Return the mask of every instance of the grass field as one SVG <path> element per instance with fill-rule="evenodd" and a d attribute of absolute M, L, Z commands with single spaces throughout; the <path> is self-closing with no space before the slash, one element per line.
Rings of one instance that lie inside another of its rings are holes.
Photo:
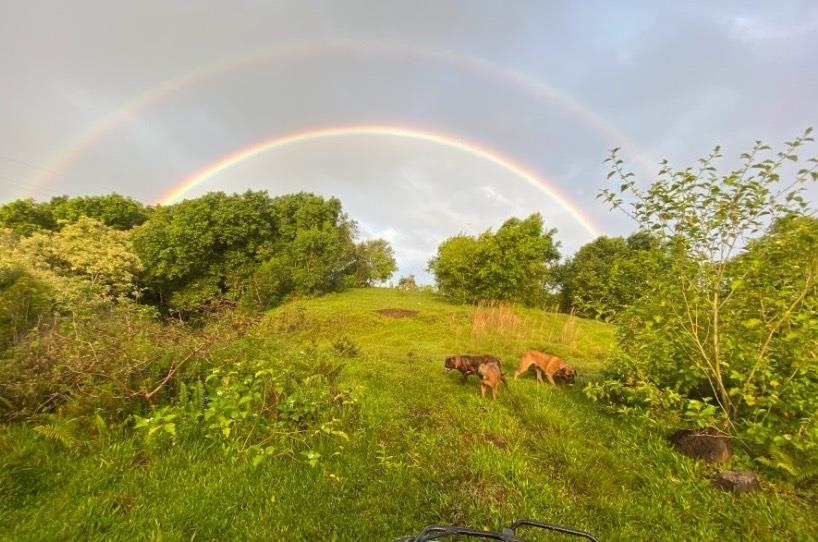
<path fill-rule="evenodd" d="M 344 434 L 311 440 L 309 447 L 257 464 L 226 454 L 211 440 L 180 428 L 175 444 L 168 439 L 148 442 L 130 426 L 77 430 L 77 443 L 51 437 L 29 425 L 0 426 L 0 540 L 391 540 L 437 522 L 496 529 L 524 516 L 589 530 L 602 540 L 816 540 L 818 517 L 812 504 L 768 482 L 761 493 L 736 497 L 710 487 L 710 468 L 673 453 L 665 443 L 669 428 L 607 414 L 581 394 L 582 383 L 597 376 L 614 341 L 612 327 L 563 315 L 503 306 L 451 306 L 431 293 L 406 293 L 385 289 L 364 289 L 288 304 L 262 318 L 245 337 L 223 348 L 211 359 L 225 366 L 250 358 L 267 361 L 293 355 L 342 365 L 337 384 L 350 390 L 356 404 L 337 421 Z M 496 402 L 481 399 L 476 378 L 461 386 L 458 374 L 444 371 L 443 357 L 457 353 L 492 353 L 502 360 L 509 382 Z M 515 381 L 510 378 L 521 353 L 531 347 L 562 355 L 580 371 L 577 386 L 565 390 L 537 384 L 532 372 Z M 383 308 L 417 312 L 398 318 L 376 313 Z M 531 540 L 571 540 L 557 535 L 535 537 Z"/>

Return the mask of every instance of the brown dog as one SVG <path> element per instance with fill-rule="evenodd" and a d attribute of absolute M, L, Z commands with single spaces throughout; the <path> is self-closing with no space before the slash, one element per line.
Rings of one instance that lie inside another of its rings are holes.
<path fill-rule="evenodd" d="M 521 374 L 525 372 L 533 365 L 535 369 L 538 383 L 542 381 L 542 375 L 544 372 L 551 385 L 556 385 L 554 378 L 555 376 L 569 385 L 574 383 L 576 375 L 576 370 L 565 362 L 562 358 L 549 354 L 533 350 L 525 353 L 522 357 L 514 376 L 515 379 Z"/>
<path fill-rule="evenodd" d="M 480 381 L 481 397 L 485 398 L 485 392 L 487 388 L 491 388 L 493 400 L 496 400 L 499 385 L 501 381 L 505 383 L 505 380 L 503 376 L 498 362 L 491 361 L 481 364 L 478 368 L 477 374 Z"/>
<path fill-rule="evenodd" d="M 500 366 L 500 361 L 495 357 L 488 355 L 458 355 L 445 358 L 444 367 L 449 370 L 456 369 L 462 373 L 461 379 L 461 383 L 465 384 L 467 377 L 471 374 L 477 374 L 478 369 L 481 364 L 493 362 Z"/>

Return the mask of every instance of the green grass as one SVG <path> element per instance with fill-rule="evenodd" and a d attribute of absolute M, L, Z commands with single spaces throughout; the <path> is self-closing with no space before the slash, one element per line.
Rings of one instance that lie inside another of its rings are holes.
<path fill-rule="evenodd" d="M 498 528 L 524 516 L 586 529 L 602 540 L 810 540 L 818 530 L 818 516 L 810 504 L 767 482 L 762 493 L 735 497 L 710 487 L 711 469 L 672 452 L 666 444 L 666 429 L 604 413 L 576 388 L 559 389 L 537 384 L 532 372 L 515 381 L 510 378 L 522 351 L 534 347 L 561 354 L 579 369 L 581 382 L 597 375 L 613 342 L 613 328 L 597 322 L 570 320 L 568 316 L 507 307 L 451 306 L 432 294 L 368 288 L 290 304 L 262 318 L 248 337 L 221 350 L 220 364 L 240 356 L 267 359 L 294 351 L 321 352 L 344 364 L 339 384 L 356 388 L 357 407 L 343 422 L 350 439 L 317 439 L 311 446 L 321 457 L 313 467 L 298 453 L 255 466 L 227 455 L 209 441 L 185 432 L 175 445 L 147 445 L 126 426 L 91 440 L 66 441 L 33 431 L 36 424 L 0 427 L 0 540 L 390 540 L 431 523 L 453 523 L 483 528 Z M 481 399 L 476 378 L 461 386 L 458 373 L 445 372 L 442 359 L 457 352 L 492 353 L 501 359 L 509 380 L 496 402 Z M 374 312 L 387 307 L 419 311 L 411 318 L 391 318 Z M 565 540 L 560 536 L 533 540 Z"/>

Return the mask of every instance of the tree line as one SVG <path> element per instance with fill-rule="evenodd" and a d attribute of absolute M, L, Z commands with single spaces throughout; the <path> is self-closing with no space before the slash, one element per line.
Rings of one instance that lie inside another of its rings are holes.
<path fill-rule="evenodd" d="M 271 197 L 266 192 L 246 192 L 237 196 L 216 192 L 173 205 L 150 207 L 118 194 L 83 197 L 56 196 L 49 201 L 17 200 L 0 206 L 0 329 L 3 342 L 9 343 L 47 313 L 94 311 L 100 303 L 133 301 L 157 309 L 160 313 L 191 317 L 204 313 L 215 304 L 226 303 L 256 310 L 269 308 L 292 296 L 318 295 L 352 286 L 367 286 L 388 279 L 397 268 L 391 246 L 383 239 L 356 241 L 356 223 L 343 212 L 340 200 L 302 193 Z"/>

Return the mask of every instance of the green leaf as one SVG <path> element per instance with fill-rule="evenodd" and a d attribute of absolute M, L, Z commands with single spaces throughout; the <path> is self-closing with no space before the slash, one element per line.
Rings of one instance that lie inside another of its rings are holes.
<path fill-rule="evenodd" d="M 731 284 L 731 291 L 734 291 L 739 289 L 743 287 L 745 283 L 744 279 L 739 278 L 734 280 L 733 280 Z"/>
<path fill-rule="evenodd" d="M 252 467 L 256 467 L 262 463 L 266 458 L 266 456 L 262 454 L 258 454 L 253 457 L 251 461 Z"/>
<path fill-rule="evenodd" d="M 763 323 L 764 322 L 760 319 L 756 318 L 750 318 L 752 319 L 745 320 L 743 323 L 744 327 L 748 329 L 754 329 L 760 327 Z"/>

